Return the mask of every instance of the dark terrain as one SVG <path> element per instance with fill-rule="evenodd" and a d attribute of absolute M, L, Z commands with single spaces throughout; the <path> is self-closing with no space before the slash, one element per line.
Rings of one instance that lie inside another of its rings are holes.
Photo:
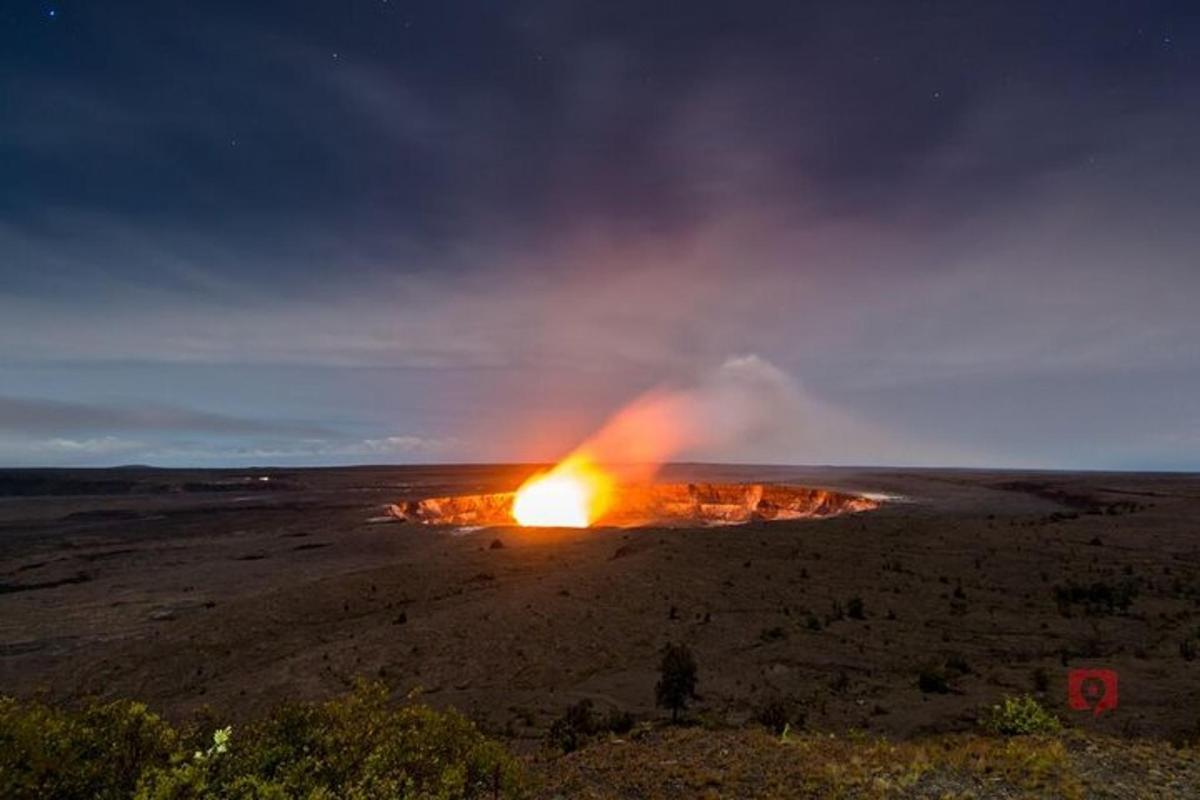
<path fill-rule="evenodd" d="M 877 511 L 817 521 L 788 521 L 695 529 L 488 529 L 465 532 L 378 519 L 385 504 L 426 497 L 513 489 L 531 467 L 445 467 L 177 471 L 145 469 L 0 471 L 0 693 L 73 701 L 89 695 L 134 697 L 179 718 L 205 706 L 235 719 L 287 698 L 319 698 L 342 692 L 359 676 L 381 679 L 399 694 L 418 692 L 426 703 L 455 707 L 512 741 L 540 739 L 551 721 L 580 698 L 644 718 L 661 716 L 652 703 L 660 650 L 666 642 L 687 642 L 695 652 L 701 681 L 692 717 L 716 725 L 745 723 L 772 698 L 803 708 L 810 730 L 862 729 L 900 736 L 971 729 L 979 708 L 1007 694 L 1034 693 L 1069 724 L 1116 736 L 1193 737 L 1200 717 L 1200 476 L 1184 475 L 676 466 L 663 479 L 778 482 L 898 496 Z M 1067 708 L 1065 681 L 1068 667 L 1109 666 L 1120 674 L 1120 708 L 1099 718 Z"/>

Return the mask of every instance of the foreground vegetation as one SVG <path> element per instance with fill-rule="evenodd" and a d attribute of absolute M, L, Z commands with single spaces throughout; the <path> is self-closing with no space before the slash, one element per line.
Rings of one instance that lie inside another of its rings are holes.
<path fill-rule="evenodd" d="M 178 730 L 140 704 L 122 701 L 73 711 L 9 699 L 0 700 L 0 797 L 12 800 L 51 798 L 58 800 L 282 800 L 286 798 L 359 800 L 504 798 L 523 796 L 520 763 L 501 745 L 486 738 L 465 718 L 419 706 L 393 706 L 381 685 L 362 685 L 350 696 L 320 704 L 297 704 L 281 707 L 266 718 L 243 727 Z"/>
<path fill-rule="evenodd" d="M 1200 754 L 1195 747 L 1102 738 L 1062 729 L 1059 721 L 1031 697 L 1010 697 L 980 711 L 980 734 L 954 734 L 897 742 L 858 733 L 834 735 L 803 730 L 803 716 L 781 705 L 764 710 L 756 727 L 735 729 L 696 723 L 640 722 L 618 711 L 600 715 L 587 700 L 572 705 L 553 727 L 539 753 L 520 759 L 459 715 L 416 705 L 394 705 L 381 685 L 362 684 L 350 695 L 324 703 L 287 705 L 256 722 L 230 727 L 215 724 L 174 727 L 139 703 L 123 701 L 72 709 L 0 698 L 0 796 L 9 800 L 52 798 L 64 800 L 341 800 L 468 800 L 472 798 L 670 798 L 860 798 L 1175 797 L 1200 796 Z M 675 693 L 659 687 L 664 706 L 676 717 L 694 688 L 694 666 L 676 652 L 662 674 L 678 678 Z"/>

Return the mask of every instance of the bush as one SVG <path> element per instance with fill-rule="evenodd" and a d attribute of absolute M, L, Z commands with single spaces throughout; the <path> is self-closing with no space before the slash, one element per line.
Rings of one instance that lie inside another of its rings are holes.
<path fill-rule="evenodd" d="M 592 700 L 584 699 L 568 707 L 564 714 L 552 724 L 548 734 L 551 742 L 565 753 L 573 752 L 581 746 L 585 739 L 597 730 L 597 726 L 592 714 Z"/>
<path fill-rule="evenodd" d="M 634 722 L 632 715 L 617 708 L 611 709 L 607 716 L 603 719 L 593 714 L 593 702 L 589 699 L 584 699 L 567 708 L 563 715 L 554 722 L 549 730 L 548 737 L 551 744 L 566 753 L 572 752 L 583 746 L 589 737 L 605 733 L 625 734 L 632 729 Z"/>
<path fill-rule="evenodd" d="M 865 614 L 864 603 L 861 597 L 855 596 L 848 601 L 847 608 L 847 614 L 851 619 L 860 620 L 865 619 Z"/>
<path fill-rule="evenodd" d="M 1186 661 L 1192 661 L 1196 659 L 1198 650 L 1195 639 L 1188 638 L 1180 641 L 1179 649 L 1181 657 Z"/>
<path fill-rule="evenodd" d="M 697 667 L 690 649 L 685 645 L 668 644 L 663 652 L 663 657 L 660 667 L 660 679 L 655 688 L 657 705 L 672 710 L 672 721 L 677 721 L 679 712 L 686 709 L 688 700 L 696 697 L 695 688 L 697 681 Z"/>
<path fill-rule="evenodd" d="M 762 629 L 759 634 L 759 640 L 764 643 L 769 643 L 781 640 L 787 638 L 787 632 L 782 626 L 775 626 L 774 627 Z"/>
<path fill-rule="evenodd" d="M 1024 695 L 1020 697 L 1006 697 L 1001 703 L 986 710 L 982 716 L 981 723 L 985 730 L 993 734 L 1006 736 L 1057 733 L 1061 728 L 1061 724 L 1055 716 L 1044 708 L 1032 696 Z"/>
<path fill-rule="evenodd" d="M 920 670 L 917 683 L 921 692 L 928 694 L 932 693 L 941 694 L 947 694 L 950 690 L 947 676 L 943 669 L 931 667 Z"/>
<path fill-rule="evenodd" d="M 615 734 L 622 735 L 627 733 L 632 730 L 635 722 L 633 715 L 628 712 L 613 707 L 610 711 L 605 721 L 604 726 L 607 730 Z"/>
<path fill-rule="evenodd" d="M 52 797 L 64 800 L 126 800 L 133 795 L 143 770 L 153 766 L 166 766 L 178 746 L 180 739 L 171 727 L 141 704 L 124 701 L 92 706 L 81 712 L 66 711 L 37 702 L 22 703 L 10 698 L 0 698 L 0 797 L 12 800 Z"/>
<path fill-rule="evenodd" d="M 755 714 L 755 720 L 761 725 L 776 735 L 781 735 L 786 730 L 793 728 L 803 728 L 806 722 L 806 714 L 794 701 L 781 697 L 770 697 L 757 710 Z"/>
<path fill-rule="evenodd" d="M 364 800 L 368 798 L 475 798 L 519 795 L 521 780 L 517 761 L 497 743 L 486 738 L 461 716 L 418 706 L 394 707 L 382 686 L 363 684 L 347 697 L 320 704 L 290 704 L 247 726 L 210 731 L 199 746 L 187 746 L 187 740 L 139 704 L 118 703 L 74 713 L 5 699 L 0 705 L 0 797 L 17 799 L 49 797 L 154 800 L 269 800 L 288 798 Z"/>
<path fill-rule="evenodd" d="M 1062 616 L 1071 616 L 1072 605 L 1083 605 L 1085 613 L 1092 616 L 1111 615 L 1120 612 L 1127 612 L 1139 593 L 1139 587 L 1136 580 L 1126 580 L 1115 584 L 1110 584 L 1098 581 L 1088 585 L 1080 584 L 1070 581 L 1063 585 L 1053 586 L 1054 599 Z"/>
<path fill-rule="evenodd" d="M 961 676 L 970 674 L 971 670 L 970 666 L 965 657 L 959 654 L 951 654 L 946 658 L 945 665 L 946 670 Z"/>

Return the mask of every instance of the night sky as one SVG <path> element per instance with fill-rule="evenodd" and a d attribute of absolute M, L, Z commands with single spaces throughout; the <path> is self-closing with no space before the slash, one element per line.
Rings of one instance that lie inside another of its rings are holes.
<path fill-rule="evenodd" d="M 1194 2 L 512 2 L 345 0 L 269 2 L 5 2 L 0 10 L 0 465 L 223 465 L 555 459 L 629 399 L 652 386 L 691 386 L 733 358 L 752 356 L 795 381 L 794 397 L 769 436 L 680 458 L 801 463 L 1200 469 L 1200 14 Z"/>

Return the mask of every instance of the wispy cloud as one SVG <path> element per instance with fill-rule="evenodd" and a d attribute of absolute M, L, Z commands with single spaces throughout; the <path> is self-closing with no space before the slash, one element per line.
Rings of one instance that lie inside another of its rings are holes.
<path fill-rule="evenodd" d="M 162 466 L 223 466 L 321 464 L 411 463 L 472 460 L 468 452 L 455 440 L 402 435 L 360 440 L 344 439 L 282 439 L 253 443 L 235 439 L 224 442 L 209 440 L 198 441 L 158 435 L 134 439 L 112 436 L 81 438 L 52 437 L 42 438 L 0 434 L 0 465 L 27 467 L 78 466 L 82 467 L 134 463 Z"/>
<path fill-rule="evenodd" d="M 50 400 L 0 396 L 0 430 L 28 434 L 96 431 L 205 433 L 223 435 L 266 435 L 300 437 L 330 436 L 330 430 L 320 426 L 276 420 L 257 420 L 160 405 L 110 406 Z"/>
<path fill-rule="evenodd" d="M 1196 424 L 1186 411 L 1155 399 L 1187 393 L 1200 376 L 1197 170 L 1200 146 L 1194 65 L 1142 36 L 1135 12 L 1115 7 L 1088 11 L 1089 26 L 1069 33 L 998 6 L 951 16 L 872 6 L 780 4 L 767 19 L 712 6 L 692 8 L 686 25 L 636 4 L 534 4 L 455 15 L 381 3 L 358 36 L 331 20 L 342 12 L 308 5 L 281 19 L 249 6 L 235 16 L 190 8 L 186 23 L 120 19 L 133 11 L 81 9 L 115 69 L 0 72 L 6 113 L 0 121 L 0 368 L 32 364 L 65 378 L 36 392 L 0 375 L 0 430 L 17 438 L 8 458 L 116 455 L 123 446 L 143 460 L 434 458 L 553 456 L 625 401 L 661 381 L 690 378 L 740 353 L 757 353 L 800 381 L 805 434 L 776 440 L 777 451 L 728 448 L 710 457 L 976 463 L 1019 460 L 1014 441 L 1037 463 L 1072 463 L 1082 442 L 1096 442 L 1089 459 L 1125 464 L 1125 444 L 1149 435 L 1131 420 L 1156 417 L 1163 450 L 1184 446 L 1168 432 Z M 214 385 L 204 401 L 146 382 L 127 388 L 104 370 L 129 363 L 203 373 Z M 112 405 L 79 401 L 80 375 L 87 373 L 90 397 L 154 396 L 167 402 Z M 147 54 L 131 45 L 145 25 L 177 45 Z M 1066 426 L 1061 408 L 1092 407 L 1088 426 Z M 281 387 L 268 366 L 308 372 Z M 155 91 L 159 73 L 172 75 L 172 92 Z M 1131 380 L 1154 390 L 1130 397 Z"/>

